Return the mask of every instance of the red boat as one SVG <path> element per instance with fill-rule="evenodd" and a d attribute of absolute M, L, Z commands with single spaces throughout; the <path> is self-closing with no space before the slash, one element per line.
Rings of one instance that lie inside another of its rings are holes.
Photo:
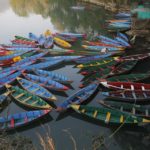
<path fill-rule="evenodd" d="M 89 41 L 85 41 L 83 42 L 91 46 L 102 46 L 111 47 L 124 48 L 120 46 L 121 47 L 114 45 L 110 44 L 106 44 L 100 41 L 96 42 Z"/>
<path fill-rule="evenodd" d="M 3 56 L 11 54 L 12 52 L 8 50 L 6 50 L 2 48 L 0 48 L 0 56 Z"/>
<path fill-rule="evenodd" d="M 139 83 L 129 82 L 112 82 L 104 81 L 99 83 L 103 84 L 102 85 L 106 87 L 111 89 L 118 90 L 118 89 L 121 90 L 140 90 L 145 91 L 150 90 L 150 84 Z"/>
<path fill-rule="evenodd" d="M 34 45 L 34 46 L 38 44 L 34 41 L 30 41 L 22 40 L 12 40 L 11 42 L 15 44 L 19 44 L 30 45 Z"/>
<path fill-rule="evenodd" d="M 10 66 L 16 62 L 17 62 L 21 60 L 20 56 L 19 56 L 12 58 L 12 59 L 0 61 L 0 67 L 6 67 Z"/>

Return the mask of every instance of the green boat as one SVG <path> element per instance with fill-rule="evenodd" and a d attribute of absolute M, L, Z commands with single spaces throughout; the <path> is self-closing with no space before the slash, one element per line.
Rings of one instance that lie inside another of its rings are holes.
<path fill-rule="evenodd" d="M 100 100 L 99 103 L 105 107 L 116 110 L 123 112 L 130 113 L 132 115 L 143 117 L 148 118 L 150 118 L 150 108 L 149 106 L 145 106 L 141 105 L 133 104 L 121 102 L 116 102 L 116 101 L 114 102 L 110 101 L 106 101 Z"/>
<path fill-rule="evenodd" d="M 132 61 L 127 61 L 123 62 L 112 70 L 110 73 L 110 77 L 112 75 L 117 75 L 129 72 L 131 70 L 134 68 L 138 61 L 136 60 L 130 60 Z"/>
<path fill-rule="evenodd" d="M 118 62 L 114 60 L 107 63 L 103 64 L 101 64 L 96 66 L 84 68 L 80 70 L 80 72 L 82 75 L 86 75 L 91 74 L 98 72 L 102 72 L 106 69 L 109 68 L 113 69 L 114 67 Z"/>
<path fill-rule="evenodd" d="M 71 105 L 71 109 L 72 108 L 77 112 L 81 114 L 83 114 L 94 119 L 96 119 L 108 124 L 124 124 L 129 125 L 133 124 L 137 125 L 142 124 L 150 123 L 150 120 L 140 117 L 139 117 L 126 113 L 111 109 L 107 108 L 103 108 L 90 106 L 80 105 Z"/>
<path fill-rule="evenodd" d="M 11 91 L 11 95 L 16 101 L 25 106 L 30 108 L 39 109 L 52 109 L 52 107 L 46 102 L 37 96 L 30 93 L 16 86 L 7 85 L 7 84 L 5 85 L 8 90 Z"/>
<path fill-rule="evenodd" d="M 116 61 L 119 60 L 119 57 L 108 57 L 110 58 L 106 58 L 104 59 L 91 61 L 83 64 L 77 65 L 77 68 L 85 68 L 98 66 L 106 64 L 108 64 L 108 63 L 113 61 L 116 60 Z"/>
<path fill-rule="evenodd" d="M 112 70 L 111 68 L 107 68 L 103 70 L 103 71 L 95 73 L 96 74 L 91 74 L 82 79 L 83 83 L 80 85 L 80 89 L 81 88 L 88 85 L 89 84 L 94 81 L 98 79 L 99 78 L 106 78 Z"/>
<path fill-rule="evenodd" d="M 15 39 L 20 40 L 31 41 L 35 42 L 34 41 L 28 38 L 27 38 L 20 36 L 16 35 L 15 38 Z"/>
<path fill-rule="evenodd" d="M 135 82 L 140 81 L 146 79 L 150 77 L 150 74 L 148 73 L 140 73 L 138 74 L 133 74 L 121 75 L 108 78 L 107 77 L 107 81 L 120 82 Z M 103 80 L 102 78 L 102 80 L 100 79 L 102 82 Z M 100 76 L 99 78 L 101 78 Z"/>

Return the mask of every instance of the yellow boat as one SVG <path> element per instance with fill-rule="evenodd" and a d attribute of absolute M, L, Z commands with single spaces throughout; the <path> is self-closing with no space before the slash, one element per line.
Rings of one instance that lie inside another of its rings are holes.
<path fill-rule="evenodd" d="M 72 45 L 69 43 L 59 38 L 55 37 L 54 38 L 54 42 L 59 46 L 66 48 L 71 48 Z"/>
<path fill-rule="evenodd" d="M 53 38 L 55 43 L 59 46 L 65 48 L 71 48 L 72 45 L 64 40 L 63 40 L 59 38 L 55 37 Z M 46 30 L 44 33 L 45 37 L 52 36 L 52 32 L 50 30 Z"/>

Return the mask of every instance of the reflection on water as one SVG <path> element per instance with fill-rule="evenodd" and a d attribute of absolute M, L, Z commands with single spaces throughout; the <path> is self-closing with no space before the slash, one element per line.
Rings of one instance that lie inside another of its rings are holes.
<path fill-rule="evenodd" d="M 85 7 L 84 11 L 74 11 L 70 8 L 73 6 L 79 5 L 78 4 L 76 0 L 68 0 L 70 1 L 64 0 L 35 0 L 27 0 L 23 1 L 17 0 L 11 0 L 11 5 L 15 13 L 20 16 L 27 16 L 32 13 L 38 14 L 42 15 L 43 18 L 47 18 L 50 17 L 52 22 L 58 30 L 62 31 L 66 30 L 70 31 L 74 31 L 83 32 L 91 30 L 99 31 L 102 26 L 103 28 L 104 22 L 104 18 L 106 18 L 108 14 L 109 13 L 102 9 L 98 9 L 97 7 L 93 7 L 88 5 L 85 5 Z"/>

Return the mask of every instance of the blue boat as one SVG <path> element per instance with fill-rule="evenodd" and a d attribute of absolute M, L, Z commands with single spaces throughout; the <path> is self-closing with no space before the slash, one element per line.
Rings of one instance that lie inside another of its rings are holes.
<path fill-rule="evenodd" d="M 31 47 L 9 47 L 4 49 L 12 51 L 19 51 L 17 52 L 22 51 L 29 51 L 36 50 L 34 51 L 39 50 L 41 50 L 39 48 Z"/>
<path fill-rule="evenodd" d="M 69 106 L 72 104 L 80 104 L 84 102 L 90 98 L 96 91 L 97 87 L 98 89 L 99 84 L 93 83 L 84 88 L 78 91 L 74 94 L 73 95 L 68 97 L 64 102 L 57 106 L 57 107 L 56 111 L 60 112 L 65 110 L 71 107 Z"/>
<path fill-rule="evenodd" d="M 109 52 L 110 51 L 117 51 L 124 50 L 124 48 L 111 47 L 105 46 L 94 46 L 82 45 L 83 48 L 90 50 L 100 51 L 104 48 L 107 48 Z"/>
<path fill-rule="evenodd" d="M 56 35 L 66 36 L 65 37 L 67 36 L 77 38 L 84 38 L 88 35 L 80 33 L 70 33 L 65 32 L 61 33 L 56 33 Z"/>
<path fill-rule="evenodd" d="M 6 131 L 18 128 L 19 127 L 26 125 L 40 118 L 41 118 L 46 115 L 50 113 L 49 112 L 52 110 L 44 109 L 46 110 L 37 110 L 24 112 L 16 114 L 11 114 L 7 116 L 3 117 L 0 117 L 0 131 Z"/>
<path fill-rule="evenodd" d="M 31 81 L 36 83 L 44 87 L 48 88 L 52 90 L 59 91 L 65 91 L 70 89 L 68 87 L 61 84 L 55 81 L 50 79 L 50 78 L 38 76 L 36 75 L 23 73 L 23 74 L 25 77 L 26 78 Z"/>
<path fill-rule="evenodd" d="M 117 37 L 119 37 L 126 41 L 127 43 L 129 41 L 128 37 L 124 34 L 120 32 L 117 32 Z"/>
<path fill-rule="evenodd" d="M 30 70 L 37 69 L 41 69 L 53 67 L 58 65 L 61 64 L 62 60 L 57 60 L 55 61 L 49 61 L 43 62 L 36 64 L 35 64 L 28 66 L 25 68 L 23 69 Z"/>
<path fill-rule="evenodd" d="M 46 40 L 46 37 L 45 36 L 41 34 L 39 38 L 38 37 L 38 41 L 39 45 L 43 46 Z"/>
<path fill-rule="evenodd" d="M 51 48 L 53 45 L 54 41 L 52 37 L 50 36 L 48 37 L 47 37 L 44 43 L 44 48 Z"/>
<path fill-rule="evenodd" d="M 20 61 L 13 64 L 13 66 L 21 65 L 27 62 L 34 61 L 42 57 L 48 53 L 49 52 L 44 52 L 37 54 L 23 59 Z"/>
<path fill-rule="evenodd" d="M 43 77 L 50 78 L 52 80 L 62 83 L 66 84 L 74 82 L 66 76 L 63 75 L 55 72 L 53 71 L 38 70 L 33 70 L 35 74 L 36 74 Z"/>
<path fill-rule="evenodd" d="M 38 37 L 34 34 L 30 32 L 29 35 L 29 39 L 33 40 L 34 41 L 38 41 Z"/>
<path fill-rule="evenodd" d="M 0 88 L 1 88 L 6 84 L 8 84 L 14 81 L 17 77 L 21 75 L 23 71 L 19 71 L 15 73 L 8 76 L 4 78 L 0 78 Z"/>
<path fill-rule="evenodd" d="M 42 98 L 46 99 L 50 101 L 55 101 L 56 99 L 57 98 L 53 95 L 46 89 L 38 84 L 35 83 L 19 77 L 17 77 L 17 80 L 24 89 L 33 94 L 41 97 Z"/>
<path fill-rule="evenodd" d="M 123 39 L 119 37 L 114 38 L 122 45 L 128 47 L 132 46 L 131 45 Z"/>

